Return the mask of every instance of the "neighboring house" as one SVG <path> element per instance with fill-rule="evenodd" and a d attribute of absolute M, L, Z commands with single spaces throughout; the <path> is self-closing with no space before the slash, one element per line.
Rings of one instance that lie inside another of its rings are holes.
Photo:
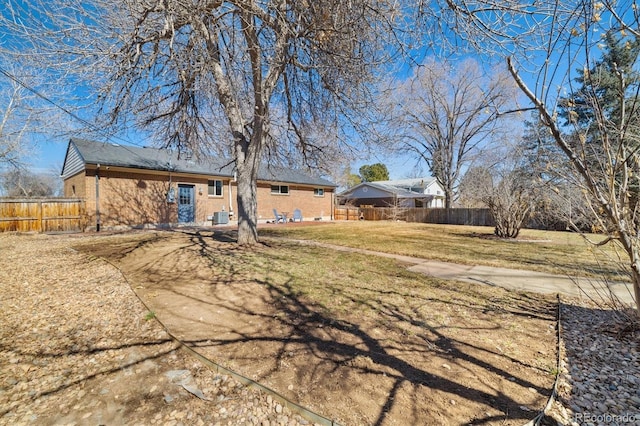
<path fill-rule="evenodd" d="M 234 214 L 237 210 L 235 173 L 232 162 L 218 159 L 192 160 L 166 149 L 144 148 L 76 139 L 70 139 L 62 171 L 65 196 L 84 198 L 89 221 L 87 228 L 92 229 L 123 227 L 168 226 L 179 224 L 209 225 L 213 223 L 224 224 L 238 219 Z M 274 221 L 273 209 L 290 214 L 296 209 L 300 209 L 305 219 L 331 219 L 333 210 L 333 196 L 336 185 L 326 179 L 313 177 L 296 170 L 264 166 L 258 174 L 257 191 L 257 206 L 258 222 Z"/>
<path fill-rule="evenodd" d="M 339 204 L 348 204 L 358 206 L 364 205 L 378 207 L 386 207 L 395 206 L 409 208 L 418 207 L 427 208 L 444 207 L 444 192 L 435 178 L 416 178 L 414 179 L 408 179 L 370 182 L 364 182 L 346 190 L 337 195 Z"/>

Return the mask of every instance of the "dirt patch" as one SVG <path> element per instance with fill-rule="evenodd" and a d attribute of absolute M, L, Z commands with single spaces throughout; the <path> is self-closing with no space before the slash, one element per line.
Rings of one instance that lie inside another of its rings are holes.
<path fill-rule="evenodd" d="M 278 242 L 252 250 L 244 250 L 231 243 L 228 234 L 185 231 L 114 237 L 78 246 L 82 251 L 105 258 L 117 265 L 141 298 L 169 330 L 205 356 L 271 388 L 295 402 L 342 424 L 482 424 L 521 425 L 534 417 L 545 405 L 552 385 L 555 354 L 555 302 L 550 298 L 476 285 L 441 281 L 410 273 L 391 260 Z"/>
<path fill-rule="evenodd" d="M 267 424 L 274 425 L 296 425 L 308 423 L 266 394 L 243 386 L 227 375 L 218 374 L 180 349 L 158 322 L 148 318 L 148 312 L 119 271 L 104 260 L 73 250 L 72 246 L 79 243 L 100 246 L 111 244 L 114 237 L 85 235 L 34 235 L 0 234 L 0 378 L 0 425 L 155 425 Z"/>

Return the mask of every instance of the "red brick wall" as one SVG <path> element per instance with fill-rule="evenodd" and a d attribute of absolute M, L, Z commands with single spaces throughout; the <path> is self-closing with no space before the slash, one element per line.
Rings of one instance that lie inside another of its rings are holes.
<path fill-rule="evenodd" d="M 332 211 L 333 189 L 324 188 L 324 196 L 314 196 L 314 187 L 289 185 L 289 194 L 275 194 L 271 193 L 271 184 L 262 183 L 258 185 L 258 220 L 275 220 L 273 212 L 274 207 L 278 212 L 288 212 L 290 218 L 295 209 L 301 209 L 304 220 L 312 220 L 317 217 L 321 217 L 326 220 L 331 219 Z"/>
<path fill-rule="evenodd" d="M 199 224 L 212 224 L 207 218 L 221 210 L 237 212 L 236 184 L 232 182 L 227 178 L 219 178 L 223 183 L 223 196 L 208 196 L 208 177 L 177 175 L 171 176 L 171 187 L 175 188 L 176 203 L 168 203 L 166 196 L 170 186 L 168 174 L 108 169 L 103 167 L 99 171 L 99 181 L 100 223 L 103 228 L 126 226 L 136 227 L 146 225 L 171 224 L 177 223 L 177 206 L 178 184 L 194 185 L 195 201 L 195 222 Z M 311 220 L 317 217 L 330 220 L 332 212 L 333 189 L 325 188 L 325 196 L 315 196 L 313 187 L 289 185 L 289 195 L 271 194 L 271 184 L 260 183 L 258 187 L 258 221 L 274 220 L 273 209 L 292 214 L 296 208 L 300 209 L 305 220 Z M 71 189 L 75 184 L 76 196 L 85 199 L 90 228 L 95 228 L 97 222 L 96 207 L 96 189 L 95 170 L 88 170 L 85 174 L 81 174 L 65 180 L 65 196 L 73 196 Z M 232 221 L 238 219 L 232 215 Z"/>
<path fill-rule="evenodd" d="M 84 173 L 80 173 L 69 178 L 64 181 L 64 198 L 72 198 L 77 197 L 81 198 L 85 196 L 86 190 L 86 178 Z"/>
<path fill-rule="evenodd" d="M 114 171 L 102 168 L 98 171 L 99 177 L 99 204 L 100 222 L 102 227 L 151 225 L 176 222 L 177 210 L 175 204 L 166 203 L 166 196 L 169 186 L 168 177 L 157 175 Z M 97 218 L 96 199 L 96 171 L 89 170 L 86 177 L 86 202 L 87 212 L 90 217 L 90 226 L 95 227 Z"/>

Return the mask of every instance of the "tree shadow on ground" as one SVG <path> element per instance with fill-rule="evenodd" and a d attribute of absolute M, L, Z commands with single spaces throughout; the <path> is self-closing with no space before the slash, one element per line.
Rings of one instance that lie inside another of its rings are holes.
<path fill-rule="evenodd" d="M 136 366 L 148 361 L 156 360 L 168 354 L 173 352 L 181 346 L 175 342 L 169 348 L 159 351 L 153 354 L 136 357 L 135 359 L 123 363 L 119 362 L 111 366 L 105 366 L 90 372 L 86 371 L 79 375 L 68 377 L 63 383 L 59 383 L 52 386 L 42 388 L 37 391 L 30 392 L 29 396 L 32 401 L 58 393 L 77 385 L 83 384 L 92 379 L 103 376 L 107 376 Z M 47 359 L 54 358 L 58 358 L 71 357 L 75 355 L 95 355 L 103 352 L 132 349 L 146 347 L 160 346 L 173 341 L 171 339 L 163 339 L 163 340 L 140 342 L 114 346 L 95 348 L 89 348 L 85 350 L 81 350 L 70 348 L 66 349 L 62 348 L 54 352 L 39 352 L 36 354 L 29 352 L 23 352 L 18 348 L 13 348 L 13 353 L 24 358 L 35 357 L 40 362 L 48 362 Z M 10 411 L 10 407 L 5 409 L 0 409 L 0 418 Z"/>
<path fill-rule="evenodd" d="M 344 260 L 374 270 L 378 264 L 362 255 L 278 243 L 249 250 L 230 243 L 234 234 L 224 231 L 209 233 L 194 230 L 175 231 L 169 240 L 159 239 L 148 245 L 137 245 L 120 264 L 128 278 L 146 286 L 148 291 L 164 292 L 157 301 L 173 300 L 176 305 L 156 313 L 186 343 L 215 358 L 226 358 L 226 363 L 251 377 L 274 385 L 277 391 L 299 403 L 313 405 L 334 418 L 351 423 L 383 424 L 420 422 L 482 424 L 519 424 L 536 416 L 534 410 L 541 409 L 550 393 L 552 378 L 536 361 L 537 352 L 554 339 L 555 304 L 548 298 L 514 294 L 498 288 L 484 293 L 478 285 L 445 283 L 402 272 L 395 277 L 399 284 L 393 287 L 359 279 L 356 273 L 337 263 Z M 314 269 L 318 263 L 330 263 L 319 274 Z M 313 282 L 316 286 L 300 287 L 303 281 Z M 302 266 L 286 268 L 294 262 Z"/>

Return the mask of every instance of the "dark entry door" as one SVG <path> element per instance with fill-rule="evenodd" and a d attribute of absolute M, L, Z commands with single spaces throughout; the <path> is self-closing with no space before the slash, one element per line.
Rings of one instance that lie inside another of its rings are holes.
<path fill-rule="evenodd" d="M 189 223 L 194 222 L 195 216 L 194 189 L 194 185 L 178 185 L 178 223 Z"/>

